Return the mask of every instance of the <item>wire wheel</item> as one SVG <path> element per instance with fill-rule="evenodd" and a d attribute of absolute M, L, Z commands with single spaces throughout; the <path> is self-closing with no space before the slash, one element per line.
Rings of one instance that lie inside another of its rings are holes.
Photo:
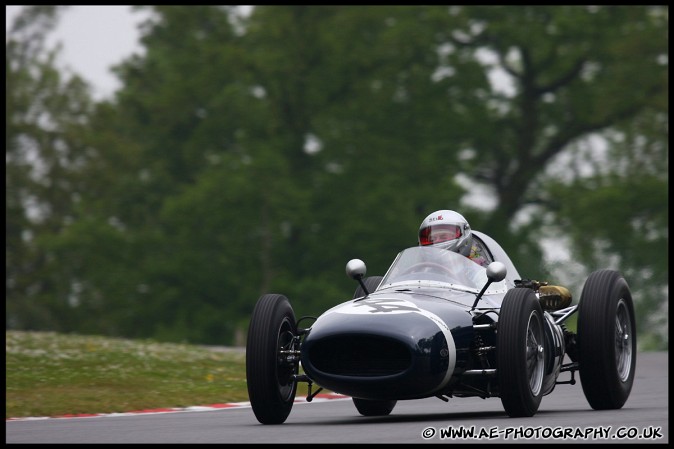
<path fill-rule="evenodd" d="M 581 382 L 586 399 L 593 409 L 618 409 L 623 406 L 630 394 L 635 375 L 636 361 L 636 328 L 633 301 L 629 286 L 619 272 L 612 270 L 599 270 L 591 274 L 584 285 L 579 304 L 577 333 L 579 368 Z"/>
<path fill-rule="evenodd" d="M 627 381 L 631 372 L 632 352 L 632 338 L 630 317 L 628 309 L 624 299 L 620 299 L 616 314 L 616 328 L 615 337 L 616 364 L 618 375 L 622 382 Z"/>
<path fill-rule="evenodd" d="M 497 376 L 501 400 L 507 414 L 511 417 L 524 417 L 533 416 L 537 411 L 542 398 L 542 388 L 545 372 L 544 322 L 541 307 L 533 290 L 526 288 L 516 288 L 507 292 L 500 311 L 497 332 Z"/>
<path fill-rule="evenodd" d="M 527 340 L 526 344 L 527 362 L 527 374 L 529 381 L 529 386 L 533 395 L 539 395 L 542 387 L 545 363 L 544 358 L 543 333 L 543 329 L 539 314 L 536 314 L 536 311 L 532 311 L 527 326 Z"/>

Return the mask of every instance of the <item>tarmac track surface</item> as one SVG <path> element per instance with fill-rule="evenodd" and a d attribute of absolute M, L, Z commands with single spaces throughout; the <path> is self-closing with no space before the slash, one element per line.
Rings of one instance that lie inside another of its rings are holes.
<path fill-rule="evenodd" d="M 507 418 L 499 399 L 453 398 L 447 403 L 435 398 L 398 402 L 391 415 L 386 417 L 364 417 L 359 415 L 350 398 L 295 404 L 287 422 L 281 425 L 262 425 L 257 422 L 250 407 L 242 406 L 218 410 L 79 418 L 6 421 L 6 443 L 60 443 L 79 444 L 112 443 L 175 443 L 179 444 L 234 443 L 342 443 L 517 443 L 668 443 L 668 352 L 638 353 L 636 377 L 630 398 L 621 410 L 595 411 L 590 408 L 584 396 L 578 377 L 576 385 L 558 385 L 550 395 L 544 397 L 537 415 L 530 418 Z M 305 385 L 301 384 L 297 394 L 305 394 Z M 563 373 L 560 380 L 568 380 L 569 374 Z"/>

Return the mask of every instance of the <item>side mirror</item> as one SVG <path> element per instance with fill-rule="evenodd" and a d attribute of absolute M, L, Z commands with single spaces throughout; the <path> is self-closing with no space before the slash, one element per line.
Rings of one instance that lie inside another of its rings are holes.
<path fill-rule="evenodd" d="M 505 278 L 507 271 L 506 267 L 503 263 L 499 262 L 491 262 L 487 268 L 487 278 L 492 282 L 500 282 Z"/>
<path fill-rule="evenodd" d="M 358 259 L 352 259 L 347 263 L 346 268 L 346 274 L 351 278 L 357 280 L 366 295 L 369 295 L 369 292 L 364 283 L 363 278 L 366 273 L 366 265 L 362 260 Z"/>
<path fill-rule="evenodd" d="M 507 271 L 506 267 L 503 263 L 499 262 L 491 262 L 487 268 L 486 272 L 488 280 L 485 285 L 479 293 L 476 298 L 470 311 L 474 310 L 478 302 L 484 293 L 491 283 L 496 282 L 500 282 L 505 278 Z"/>
<path fill-rule="evenodd" d="M 362 260 L 358 259 L 352 259 L 347 263 L 346 268 L 346 274 L 351 278 L 357 280 L 363 277 L 366 273 L 366 265 Z"/>

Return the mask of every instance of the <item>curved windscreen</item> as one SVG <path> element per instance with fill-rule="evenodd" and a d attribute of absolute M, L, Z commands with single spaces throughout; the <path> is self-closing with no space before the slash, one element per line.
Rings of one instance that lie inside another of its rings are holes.
<path fill-rule="evenodd" d="M 411 283 L 417 285 L 421 282 L 451 284 L 447 286 L 463 290 L 479 292 L 487 282 L 486 268 L 457 253 L 439 248 L 418 246 L 406 249 L 401 252 L 391 266 L 381 283 L 379 289 L 394 285 L 407 284 Z M 505 282 L 493 282 L 485 293 L 502 292 L 506 290 Z"/>

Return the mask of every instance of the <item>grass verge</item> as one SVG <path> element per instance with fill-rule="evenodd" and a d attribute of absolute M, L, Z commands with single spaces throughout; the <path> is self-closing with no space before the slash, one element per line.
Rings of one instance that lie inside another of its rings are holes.
<path fill-rule="evenodd" d="M 106 413 L 248 401 L 245 371 L 245 354 L 241 351 L 216 351 L 199 346 L 88 336 L 67 335 L 47 332 L 6 331 L 6 417 L 54 416 L 67 414 Z"/>

